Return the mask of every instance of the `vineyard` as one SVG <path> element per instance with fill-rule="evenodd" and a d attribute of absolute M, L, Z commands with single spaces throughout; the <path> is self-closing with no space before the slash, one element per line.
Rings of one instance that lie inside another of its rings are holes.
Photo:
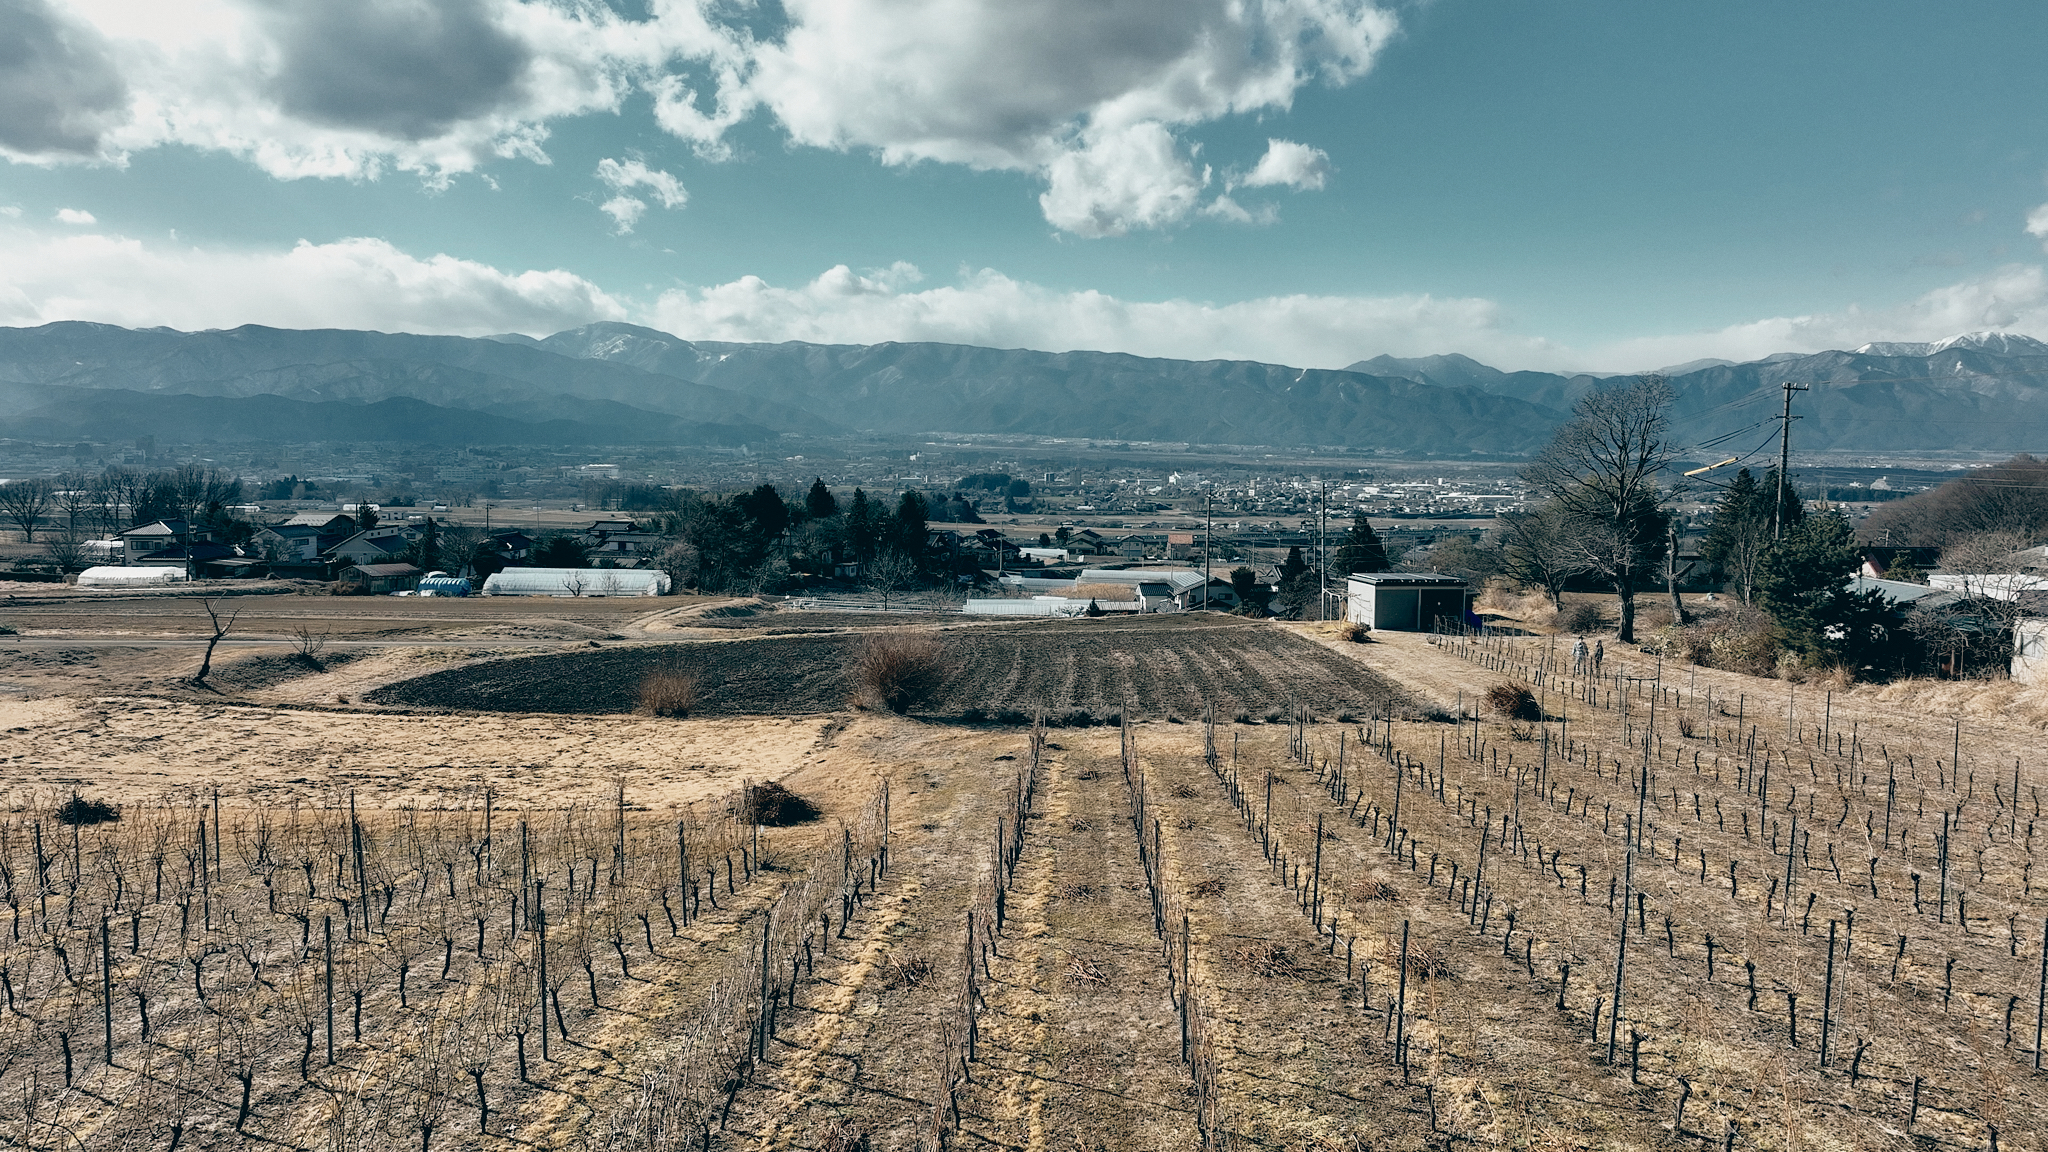
<path fill-rule="evenodd" d="M 358 807 L 347 792 L 257 807 L 225 787 L 177 788 L 111 813 L 66 792 L 19 796 L 0 822 L 0 877 L 12 921 L 0 947 L 0 1145 L 40 1148 L 497 1148 L 1098 1149 L 1451 1147 L 2040 1148 L 2048 1138 L 2040 1052 L 2048 978 L 2048 899 L 2031 893 L 2039 776 L 1963 722 L 1846 710 L 1822 690 L 1640 667 L 1577 675 L 1546 641 L 1439 638 L 1426 656 L 1476 689 L 1422 711 L 1384 687 L 1381 708 L 1339 720 L 1309 665 L 1272 715 L 1122 698 L 1110 727 L 957 727 L 859 715 L 782 781 L 820 811 L 756 785 L 680 807 L 644 807 L 630 771 L 512 809 L 486 785 L 431 809 Z M 1378 644 L 1327 654 L 1367 685 Z"/>

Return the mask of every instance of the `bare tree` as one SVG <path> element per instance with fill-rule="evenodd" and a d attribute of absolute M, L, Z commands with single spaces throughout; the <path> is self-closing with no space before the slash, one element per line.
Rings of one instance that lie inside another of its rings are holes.
<path fill-rule="evenodd" d="M 240 605 L 223 621 L 216 607 L 216 599 L 208 598 L 201 602 L 208 615 L 212 629 L 212 634 L 207 643 L 201 666 L 194 678 L 195 683 L 203 683 L 210 672 L 211 659 L 219 642 L 228 635 L 239 613 Z"/>
<path fill-rule="evenodd" d="M 1569 539 L 1568 518 L 1562 506 L 1553 501 L 1524 511 L 1505 513 L 1498 517 L 1502 535 L 1502 556 L 1506 574 L 1524 585 L 1541 588 L 1551 600 L 1554 608 L 1562 609 L 1561 592 L 1567 580 L 1581 571 L 1582 558 Z"/>
<path fill-rule="evenodd" d="M 44 548 L 51 559 L 57 563 L 60 572 L 67 572 L 83 567 L 84 548 L 82 539 L 76 531 L 69 529 L 62 529 L 46 537 Z"/>
<path fill-rule="evenodd" d="M 32 542 L 35 530 L 52 506 L 54 489 L 49 480 L 40 477 L 15 480 L 0 484 L 0 517 L 13 524 L 21 531 L 24 542 Z"/>
<path fill-rule="evenodd" d="M 64 530 L 76 538 L 91 520 L 96 498 L 93 477 L 81 471 L 71 471 L 60 474 L 56 479 L 53 500 L 57 511 L 64 521 Z"/>
<path fill-rule="evenodd" d="M 885 549 L 864 565 L 861 583 L 863 589 L 879 597 L 884 608 L 890 604 L 893 594 L 908 587 L 917 574 L 917 564 L 913 558 L 896 549 Z"/>
<path fill-rule="evenodd" d="M 1590 391 L 1574 405 L 1573 418 L 1557 430 L 1550 445 L 1522 472 L 1526 482 L 1562 507 L 1586 570 L 1602 577 L 1613 587 L 1620 604 L 1619 640 L 1634 642 L 1635 593 L 1653 577 L 1665 550 L 1666 518 L 1660 506 L 1658 475 L 1672 460 L 1676 449 L 1667 436 L 1672 389 L 1662 376 L 1647 373 L 1629 383 Z"/>

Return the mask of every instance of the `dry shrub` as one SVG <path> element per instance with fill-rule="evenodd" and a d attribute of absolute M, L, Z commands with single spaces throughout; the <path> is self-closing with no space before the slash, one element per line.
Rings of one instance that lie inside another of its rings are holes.
<path fill-rule="evenodd" d="M 1603 607 L 1597 603 L 1582 601 L 1567 605 L 1558 618 L 1558 626 L 1568 632 L 1579 635 L 1585 635 L 1605 630 L 1608 626 L 1608 617 Z"/>
<path fill-rule="evenodd" d="M 809 802 L 778 783 L 770 781 L 748 787 L 744 801 L 746 808 L 742 818 L 748 823 L 771 827 L 788 827 L 819 819 L 820 811 Z"/>
<path fill-rule="evenodd" d="M 1098 899 L 1104 894 L 1100 885 L 1075 883 L 1061 884 L 1055 894 L 1060 901 L 1082 903 Z"/>
<path fill-rule="evenodd" d="M 699 679 L 694 671 L 670 665 L 650 672 L 642 679 L 638 694 L 639 710 L 651 716 L 683 718 L 687 716 L 694 707 L 698 697 Z"/>
<path fill-rule="evenodd" d="M 1271 942 L 1258 942 L 1231 949 L 1227 956 L 1236 968 L 1266 978 L 1298 978 L 1312 974 L 1312 970 L 1300 963 L 1284 946 Z"/>
<path fill-rule="evenodd" d="M 1355 643 L 1371 643 L 1371 626 L 1361 622 L 1348 622 L 1339 627 L 1338 634 L 1341 639 Z"/>
<path fill-rule="evenodd" d="M 1188 892 L 1189 896 L 1204 898 L 1218 897 L 1224 894 L 1226 887 L 1226 881 L 1221 878 L 1211 878 L 1199 882 L 1189 887 Z"/>
<path fill-rule="evenodd" d="M 1487 706 L 1496 713 L 1509 719 L 1533 722 L 1543 719 L 1542 708 L 1528 687 L 1519 684 L 1500 682 L 1488 688 L 1485 695 Z"/>
<path fill-rule="evenodd" d="M 1069 830 L 1077 832 L 1085 832 L 1094 829 L 1094 823 L 1085 817 L 1076 817 L 1069 820 Z"/>
<path fill-rule="evenodd" d="M 1774 624 L 1768 616 L 1756 608 L 1740 607 L 1733 611 L 1703 617 L 1693 625 L 1678 632 L 1677 648 L 1689 662 L 1712 668 L 1756 676 L 1768 676 L 1775 673 L 1779 649 Z"/>
<path fill-rule="evenodd" d="M 1677 726 L 1680 736 L 1686 738 L 1697 738 L 1700 734 L 1699 727 L 1693 718 L 1689 715 L 1682 714 L 1678 717 Z"/>
<path fill-rule="evenodd" d="M 908 631 L 892 631 L 873 634 L 856 650 L 853 677 L 863 703 L 902 715 L 928 697 L 943 680 L 943 658 L 941 646 L 936 639 L 926 634 Z"/>
<path fill-rule="evenodd" d="M 1183 781 L 1175 783 L 1169 790 L 1171 796 L 1181 799 L 1193 799 L 1199 796 L 1199 790 L 1193 785 Z"/>

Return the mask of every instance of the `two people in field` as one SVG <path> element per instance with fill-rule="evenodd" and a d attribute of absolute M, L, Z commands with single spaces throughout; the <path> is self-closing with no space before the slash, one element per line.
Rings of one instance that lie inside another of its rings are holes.
<path fill-rule="evenodd" d="M 1583 638 L 1579 638 L 1574 641 L 1571 653 L 1573 675 L 1582 675 L 1588 672 L 1597 676 L 1604 660 L 1604 640 L 1597 641 L 1590 651 Z"/>

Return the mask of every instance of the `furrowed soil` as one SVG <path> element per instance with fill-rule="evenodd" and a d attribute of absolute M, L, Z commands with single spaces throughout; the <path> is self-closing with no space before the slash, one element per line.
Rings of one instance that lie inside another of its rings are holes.
<path fill-rule="evenodd" d="M 2048 1083 L 2036 1069 L 2048 896 L 2031 890 L 2042 778 L 2032 721 L 1900 710 L 1873 688 L 1846 692 L 1679 667 L 1610 643 L 1602 675 L 1576 674 L 1549 639 L 1340 641 L 1315 629 L 1210 618 L 911 626 L 938 637 L 949 665 L 924 718 L 845 710 L 847 654 L 883 622 L 849 615 L 692 613 L 663 628 L 693 639 L 503 659 L 462 649 L 370 648 L 303 675 L 256 664 L 209 701 L 93 691 L 0 700 L 0 752 L 9 790 L 0 833 L 0 1146 L 39 1148 L 915 1149 L 952 1124 L 943 1073 L 966 979 L 967 927 L 1033 743 L 1024 725 L 945 722 L 969 711 L 1127 713 L 1163 888 L 1187 921 L 1156 925 L 1114 727 L 1050 729 L 973 1020 L 979 1036 L 947 1146 L 1098 1152 L 1202 1147 L 1168 963 L 1184 932 L 1192 990 L 1212 1040 L 1220 1146 L 1328 1152 L 1367 1148 L 2011 1149 L 2048 1147 Z M 770 928 L 773 1022 L 763 1058 L 729 1063 L 667 1095 L 708 1020 L 736 1047 L 760 1017 L 763 926 Z M 623 715 L 646 667 L 691 659 L 713 705 L 687 721 Z M 817 820 L 752 836 L 734 789 L 772 778 L 817 807 Z M 1529 688 L 1544 719 L 1500 717 L 1474 704 L 1503 682 Z M 888 782 L 888 867 L 854 853 Z M 58 818 L 72 794 L 120 806 L 120 820 L 75 827 Z M 786 903 L 826 877 L 825 925 L 790 923 Z M 44 694 L 67 673 L 22 663 L 7 674 Z M 335 1052 L 326 1052 L 330 955 Z"/>
<path fill-rule="evenodd" d="M 942 679 L 915 711 L 932 716 L 1042 710 L 1055 718 L 1076 712 L 1103 719 L 1130 704 L 1144 713 L 1193 718 L 1210 702 L 1226 716 L 1275 717 L 1293 700 L 1313 697 L 1332 711 L 1374 715 L 1403 705 L 1385 679 L 1283 628 L 1216 614 L 1152 615 L 1134 620 L 1046 621 L 927 628 L 941 646 Z M 825 634 L 765 635 L 724 642 L 635 646 L 548 657 L 515 658 L 472 664 L 403 681 L 369 694 L 372 703 L 410 707 L 533 712 L 621 713 L 636 709 L 641 681 L 656 670 L 679 669 L 697 677 L 699 715 L 800 714 L 843 710 L 857 694 L 849 671 L 867 632 L 837 631 Z"/>

